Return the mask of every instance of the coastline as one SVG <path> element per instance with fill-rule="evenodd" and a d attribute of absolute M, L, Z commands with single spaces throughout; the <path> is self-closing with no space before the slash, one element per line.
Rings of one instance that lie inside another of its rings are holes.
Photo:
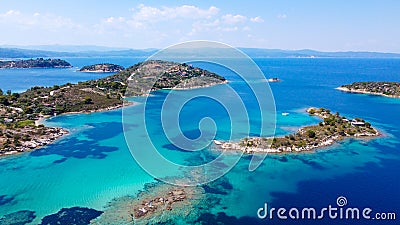
<path fill-rule="evenodd" d="M 236 142 L 228 142 L 218 141 L 222 144 L 221 145 L 217 145 L 217 147 L 223 150 L 242 152 L 246 154 L 276 154 L 276 155 L 296 153 L 306 152 L 310 152 L 327 147 L 334 145 L 334 144 L 343 140 L 346 139 L 346 137 L 335 136 L 334 136 L 325 141 L 315 146 L 316 145 L 309 145 L 305 147 L 290 149 L 261 148 L 249 147 L 245 147 L 241 146 Z M 370 139 L 371 138 L 383 136 L 383 134 L 379 133 L 379 134 L 372 136 L 366 136 L 348 137 L 347 138 Z"/>
<path fill-rule="evenodd" d="M 20 154 L 37 150 L 47 145 L 52 144 L 59 140 L 61 138 L 71 133 L 68 129 L 60 127 L 43 127 L 49 130 L 49 134 L 46 134 L 42 137 L 37 140 L 34 140 L 25 142 L 17 149 L 9 151 L 0 150 L 0 158 L 5 157 L 12 156 Z M 55 116 L 79 114 L 89 114 L 99 112 L 103 112 L 115 110 L 127 106 L 127 107 L 134 106 L 141 103 L 127 101 L 127 102 L 114 106 L 96 110 L 85 111 L 75 112 L 66 112 Z M 43 124 L 44 120 L 56 117 L 54 116 L 44 116 L 40 117 L 34 121 L 36 127 Z M 50 132 L 51 131 L 55 131 L 56 133 Z"/>
<path fill-rule="evenodd" d="M 344 92 L 351 93 L 362 94 L 373 95 L 386 97 L 393 98 L 400 98 L 400 96 L 392 95 L 388 95 L 381 93 L 366 91 L 364 88 L 363 90 L 351 89 L 344 87 L 338 87 L 334 89 Z"/>
<path fill-rule="evenodd" d="M 58 116 L 66 115 L 81 114 L 89 114 L 99 112 L 103 112 L 115 110 L 127 106 L 125 107 L 131 106 L 135 106 L 141 103 L 138 102 L 126 101 L 126 102 L 115 106 L 111 106 L 104 108 L 93 110 L 89 110 L 79 111 L 69 112 L 63 113 L 59 115 L 55 115 Z M 53 117 L 55 116 L 51 116 L 43 119 L 48 119 Z"/>
<path fill-rule="evenodd" d="M 47 145 L 55 142 L 65 135 L 69 134 L 69 130 L 61 127 L 44 127 L 44 129 L 49 129 L 47 130 L 52 132 L 50 134 L 46 134 L 38 140 L 32 140 L 24 143 L 19 147 L 12 150 L 7 151 L 3 149 L 0 150 L 0 158 L 4 157 L 11 156 L 27 152 L 31 152 L 41 148 Z M 45 120 L 51 118 L 55 116 L 65 115 L 82 114 L 89 114 L 98 112 L 102 112 L 114 110 L 127 106 L 135 106 L 141 103 L 129 101 L 122 101 L 122 103 L 115 106 L 111 106 L 104 108 L 92 110 L 86 110 L 70 112 L 66 112 L 58 115 L 40 117 L 35 120 L 34 121 L 36 128 L 40 125 L 42 125 Z M 181 88 L 171 88 L 178 90 L 190 90 L 195 89 L 206 88 L 222 84 L 229 83 L 225 79 L 223 82 L 217 83 L 213 83 L 208 85 L 202 86 L 197 86 Z M 57 131 L 55 135 L 51 135 L 53 131 Z M 145 95 L 150 97 L 150 94 Z M 167 89 L 160 89 L 163 90 L 169 90 Z"/>
<path fill-rule="evenodd" d="M 103 74 L 110 73 L 117 73 L 121 71 L 111 71 L 95 70 L 86 70 L 80 71 L 82 70 L 76 70 L 76 72 L 89 73 L 105 73 Z"/>
<path fill-rule="evenodd" d="M 34 140 L 26 141 L 21 144 L 21 146 L 17 147 L 14 149 L 9 151 L 1 150 L 0 151 L 0 159 L 4 157 L 12 156 L 34 151 L 39 149 L 45 146 L 53 143 L 57 141 L 62 137 L 69 134 L 70 133 L 67 129 L 59 127 L 43 127 L 45 128 L 47 133 Z"/>
<path fill-rule="evenodd" d="M 66 67 L 62 66 L 60 66 L 62 67 L 0 67 L 0 70 L 16 70 L 33 69 L 69 69 L 74 67 L 72 66 L 67 66 L 69 67 L 65 66 Z"/>
<path fill-rule="evenodd" d="M 202 86 L 183 87 L 164 88 L 160 89 L 163 90 L 177 90 L 181 91 L 197 89 L 206 88 L 220 85 L 229 83 L 229 81 L 227 80 L 224 81 L 219 83 L 215 83 L 209 84 Z M 177 86 L 179 86 L 178 84 Z"/>
<path fill-rule="evenodd" d="M 246 154 L 258 154 L 262 153 L 283 154 L 288 153 L 309 152 L 321 148 L 327 147 L 347 138 L 369 138 L 382 136 L 382 134 L 375 128 L 371 126 L 363 130 L 359 130 L 360 126 L 356 123 L 362 123 L 347 120 L 346 118 L 342 119 L 338 116 L 336 116 L 342 120 L 342 123 L 349 123 L 357 129 L 357 133 L 350 134 L 343 131 L 334 133 L 328 135 L 322 136 L 322 139 L 307 139 L 308 143 L 303 140 L 305 142 L 300 147 L 290 143 L 282 145 L 278 147 L 272 147 L 273 143 L 275 143 L 277 139 L 284 139 L 291 136 L 294 140 L 297 135 L 302 139 L 302 135 L 306 134 L 317 126 L 325 126 L 324 121 L 317 125 L 306 126 L 299 129 L 296 133 L 280 137 L 274 138 L 252 137 L 243 139 L 235 142 L 226 142 L 218 140 L 214 140 L 214 144 L 219 150 L 240 151 Z M 325 111 L 319 111 L 315 112 L 316 108 L 308 108 L 307 111 L 311 116 L 316 116 L 325 121 L 325 119 L 331 118 L 332 114 L 328 113 Z M 316 134 L 313 130 L 314 138 Z"/>

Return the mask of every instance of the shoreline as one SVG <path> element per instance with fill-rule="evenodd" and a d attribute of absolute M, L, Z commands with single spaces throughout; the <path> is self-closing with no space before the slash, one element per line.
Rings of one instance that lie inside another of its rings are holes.
<path fill-rule="evenodd" d="M 66 135 L 70 134 L 69 130 L 64 128 L 58 127 L 44 127 L 44 129 L 47 129 L 46 134 L 37 139 L 23 142 L 21 145 L 12 150 L 8 151 L 0 150 L 0 159 L 4 157 L 13 156 L 25 153 L 32 152 L 41 148 L 47 145 L 52 144 L 59 140 L 61 137 L 65 137 Z"/>
<path fill-rule="evenodd" d="M 24 141 L 25 146 L 20 147 L 10 151 L 4 151 L 2 148 L 0 151 L 0 159 L 4 157 L 12 156 L 20 154 L 37 150 L 47 145 L 52 144 L 59 140 L 62 137 L 68 134 L 70 134 L 70 130 L 60 127 L 45 127 L 46 129 L 55 130 L 57 131 L 57 135 L 53 136 L 50 138 L 46 138 L 49 135 L 45 135 L 46 140 L 41 139 L 37 141 L 36 139 L 28 142 L 26 145 Z M 50 119 L 56 116 L 68 115 L 85 114 L 89 114 L 93 113 L 110 111 L 118 109 L 127 106 L 125 107 L 135 106 L 140 104 L 139 102 L 127 101 L 122 101 L 122 103 L 117 105 L 99 109 L 70 112 L 66 112 L 58 115 L 46 116 L 39 117 L 38 119 L 34 120 L 35 125 L 36 129 L 39 125 L 43 125 L 44 120 Z M 228 80 L 222 81 L 224 82 L 203 86 L 199 86 L 188 88 L 182 88 L 162 89 L 159 90 L 171 90 L 175 89 L 181 91 L 190 90 L 195 89 L 206 88 L 219 85 L 228 83 Z M 149 93 L 145 96 L 151 96 Z"/>
<path fill-rule="evenodd" d="M 13 70 L 16 69 L 14 70 L 22 69 L 20 70 L 27 69 L 69 69 L 74 67 L 72 66 L 68 66 L 70 67 L 0 67 L 0 69 L 9 70 Z"/>
<path fill-rule="evenodd" d="M 257 154 L 264 153 L 281 154 L 290 153 L 309 152 L 318 149 L 327 147 L 348 138 L 370 138 L 382 136 L 382 134 L 374 127 L 365 128 L 363 131 L 359 131 L 351 135 L 347 133 L 336 132 L 330 135 L 323 136 L 322 139 L 307 140 L 309 143 L 304 142 L 303 146 L 295 146 L 294 144 L 282 145 L 278 147 L 271 147 L 276 139 L 284 139 L 290 136 L 295 137 L 297 134 L 302 139 L 300 134 L 305 134 L 317 126 L 324 126 L 322 122 L 318 125 L 313 125 L 301 127 L 296 133 L 284 136 L 268 138 L 258 137 L 251 137 L 236 141 L 228 141 L 226 142 L 218 140 L 214 140 L 214 145 L 216 149 L 232 151 L 239 151 L 248 154 Z M 310 115 L 316 116 L 323 120 L 329 118 L 327 117 L 333 115 L 324 111 L 310 113 L 316 108 L 308 108 L 307 111 Z M 347 120 L 346 124 L 351 122 L 351 126 L 358 127 L 357 123 L 348 121 L 346 118 L 341 120 Z M 266 143 L 268 147 L 264 147 Z"/>
<path fill-rule="evenodd" d="M 45 127 L 43 128 L 48 129 L 51 131 L 57 131 L 54 133 L 47 134 L 37 140 L 33 140 L 24 142 L 20 147 L 14 150 L 8 151 L 0 150 L 0 159 L 4 157 L 13 156 L 18 155 L 23 153 L 32 152 L 41 148 L 47 145 L 52 144 L 56 142 L 61 138 L 71 133 L 68 129 L 61 127 Z M 96 110 L 85 111 L 75 112 L 68 112 L 53 116 L 45 116 L 41 117 L 36 120 L 34 120 L 35 124 L 36 129 L 39 125 L 43 125 L 44 120 L 50 119 L 57 116 L 69 115 L 82 114 L 89 114 L 99 112 L 105 112 L 115 110 L 126 106 L 128 107 L 137 105 L 141 103 L 127 101 L 127 103 L 123 103 L 119 105 L 105 108 Z"/>
<path fill-rule="evenodd" d="M 202 86 L 185 87 L 182 88 L 182 87 L 165 88 L 160 89 L 162 90 L 177 90 L 182 91 L 189 90 L 200 89 L 205 88 L 212 87 L 220 85 L 229 83 L 229 81 L 227 80 L 224 81 L 219 83 L 209 84 Z"/>
<path fill-rule="evenodd" d="M 335 136 L 330 139 L 323 142 L 316 146 L 312 145 L 302 148 L 297 148 L 299 149 L 294 151 L 292 150 L 283 150 L 271 148 L 263 149 L 265 148 L 244 147 L 240 146 L 237 142 L 224 141 L 218 140 L 222 144 L 220 145 L 214 144 L 218 147 L 215 149 L 242 152 L 246 154 L 271 154 L 280 155 L 296 153 L 301 153 L 314 152 L 317 150 L 325 148 L 333 145 L 348 138 L 361 139 L 371 139 L 377 137 L 381 137 L 384 135 L 380 133 L 373 136 L 363 136 L 349 137 L 345 137 Z"/>
<path fill-rule="evenodd" d="M 344 92 L 351 93 L 361 94 L 372 95 L 387 97 L 392 98 L 400 98 L 400 96 L 392 95 L 387 95 L 382 93 L 366 91 L 365 89 L 359 90 L 355 89 L 351 89 L 344 87 L 338 87 L 334 89 Z"/>
<path fill-rule="evenodd" d="M 141 103 L 124 100 L 123 91 L 127 89 L 120 86 L 127 86 L 119 80 L 122 80 L 131 78 L 132 74 L 128 69 L 129 74 L 122 73 L 95 80 L 91 80 L 76 84 L 54 85 L 54 87 L 39 87 L 31 88 L 14 98 L 10 104 L 14 106 L 13 111 L 1 109 L 4 120 L 0 129 L 4 134 L 0 136 L 0 143 L 2 147 L 0 150 L 0 157 L 4 156 L 13 155 L 23 152 L 29 152 L 40 148 L 43 146 L 53 143 L 61 137 L 70 132 L 67 129 L 49 126 L 45 126 L 44 121 L 50 118 L 61 115 L 78 114 L 88 114 L 114 110 L 126 106 L 133 106 Z M 164 68 L 169 75 L 160 81 L 160 87 L 165 86 L 167 88 L 178 81 L 182 84 L 172 89 L 181 90 L 186 90 L 204 88 L 227 83 L 226 79 L 214 73 L 198 68 L 194 68 L 185 64 L 163 61 L 154 61 L 149 63 L 151 69 Z M 57 60 L 48 59 L 54 66 L 50 68 L 60 67 L 67 68 L 72 68 L 71 64 L 60 64 L 64 60 L 56 59 Z M 116 73 L 113 71 L 104 71 L 104 69 L 90 70 L 85 70 L 79 72 L 106 73 Z M 36 65 L 36 61 L 43 61 L 42 57 L 35 60 L 26 60 L 29 64 L 28 70 Z M 33 103 L 30 101 L 37 101 L 30 111 L 25 112 L 20 106 L 26 109 L 28 104 Z M 119 65 L 106 64 L 102 64 L 101 68 L 114 68 Z M 17 68 L 15 61 L 9 61 L 13 68 Z M 174 65 L 173 70 L 163 67 Z M 184 82 L 183 75 L 189 79 L 189 82 Z M 206 79 L 201 79 L 197 77 L 199 73 Z M 142 93 L 146 96 L 151 95 L 151 89 L 149 93 Z M 46 110 L 42 111 L 34 112 L 33 109 Z M 88 66 L 96 69 L 96 65 Z M 57 96 L 62 100 L 56 101 Z M 31 112 L 28 117 L 26 112 Z M 23 99 L 25 103 L 19 101 Z M 56 111 L 56 106 L 60 107 Z M 142 73 L 139 78 L 144 75 Z"/>
<path fill-rule="evenodd" d="M 87 70 L 82 71 L 80 70 L 76 70 L 76 72 L 89 73 L 104 73 L 102 74 L 109 73 L 118 73 L 122 71 L 107 71 L 99 70 L 95 70 L 91 71 L 93 70 L 89 70 L 85 71 Z"/>
<path fill-rule="evenodd" d="M 110 106 L 105 108 L 93 110 L 77 111 L 72 112 L 68 112 L 57 115 L 56 116 L 70 115 L 81 114 L 88 114 L 100 112 L 105 112 L 114 110 L 125 107 L 135 106 L 140 104 L 142 103 L 130 101 L 126 101 L 126 103 L 124 103 L 114 106 Z M 55 116 L 51 116 L 47 118 L 43 118 L 45 119 L 43 120 L 52 118 Z"/>

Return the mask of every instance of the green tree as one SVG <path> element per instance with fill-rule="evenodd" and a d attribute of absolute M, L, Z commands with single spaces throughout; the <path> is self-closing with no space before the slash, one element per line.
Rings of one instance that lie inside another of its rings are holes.
<path fill-rule="evenodd" d="M 0 104 L 7 105 L 9 105 L 9 102 L 7 97 L 3 95 L 0 95 Z"/>
<path fill-rule="evenodd" d="M 33 108 L 29 106 L 25 108 L 24 111 L 25 114 L 32 114 L 33 112 Z"/>
<path fill-rule="evenodd" d="M 307 133 L 308 137 L 311 138 L 315 138 L 316 134 L 315 131 L 311 130 L 308 130 Z"/>
<path fill-rule="evenodd" d="M 83 101 L 85 105 L 86 104 L 92 104 L 93 102 L 93 100 L 89 97 L 85 97 Z"/>

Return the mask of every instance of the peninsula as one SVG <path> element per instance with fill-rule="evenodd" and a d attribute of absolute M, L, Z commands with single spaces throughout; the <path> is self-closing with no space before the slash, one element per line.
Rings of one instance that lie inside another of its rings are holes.
<path fill-rule="evenodd" d="M 13 68 L 71 68 L 72 66 L 71 64 L 64 60 L 58 59 L 48 59 L 38 58 L 36 59 L 21 60 L 7 61 L 0 61 L 0 68 L 10 69 Z"/>
<path fill-rule="evenodd" d="M 271 138 L 255 137 L 245 138 L 237 142 L 228 142 L 214 141 L 221 149 L 241 151 L 248 154 L 259 153 L 274 153 L 297 152 L 310 151 L 319 148 L 331 145 L 336 142 L 346 138 L 369 137 L 380 135 L 378 131 L 367 122 L 359 118 L 349 119 L 343 116 L 338 113 L 332 114 L 330 110 L 322 108 L 310 108 L 306 111 L 312 116 L 317 116 L 323 120 L 317 125 L 307 126 L 300 129 L 295 133 L 281 137 Z"/>
<path fill-rule="evenodd" d="M 350 84 L 339 87 L 337 89 L 341 91 L 353 93 L 369 94 L 374 95 L 379 95 L 387 97 L 398 98 L 400 98 L 400 82 L 356 82 L 351 84 Z"/>
<path fill-rule="evenodd" d="M 116 73 L 121 71 L 125 69 L 125 68 L 119 65 L 107 63 L 103 63 L 101 64 L 96 64 L 82 67 L 79 71 L 82 72 L 86 72 L 103 73 Z"/>
<path fill-rule="evenodd" d="M 163 61 L 146 61 L 135 65 L 124 70 L 119 73 L 99 79 L 82 82 L 75 84 L 68 83 L 60 86 L 56 85 L 52 87 L 33 87 L 22 93 L 13 93 L 9 90 L 5 93 L 0 89 L 0 155 L 9 155 L 32 150 L 50 143 L 69 132 L 61 128 L 57 128 L 45 127 L 36 122 L 44 118 L 65 113 L 89 113 L 99 111 L 115 109 L 129 103 L 123 99 L 127 97 L 146 95 L 153 91 L 165 88 L 173 88 L 186 89 L 210 86 L 226 82 L 225 78 L 211 72 L 185 64 Z"/>
<path fill-rule="evenodd" d="M 181 90 L 208 87 L 228 82 L 225 78 L 212 72 L 189 65 L 185 63 L 180 64 L 180 63 L 157 60 L 150 60 L 138 64 L 123 71 L 118 76 L 128 79 L 129 84 L 129 88 L 125 94 L 127 96 L 141 96 L 149 94 L 150 92 L 162 89 L 176 89 Z"/>

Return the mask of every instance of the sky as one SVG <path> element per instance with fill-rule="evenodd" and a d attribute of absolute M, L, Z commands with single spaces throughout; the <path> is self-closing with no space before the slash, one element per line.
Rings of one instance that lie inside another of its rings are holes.
<path fill-rule="evenodd" d="M 222 42 L 235 47 L 243 47 L 293 50 L 300 49 L 310 49 L 324 51 L 371 51 L 400 53 L 400 1 L 396 0 L 256 0 L 251 1 L 217 0 L 187 1 L 183 0 L 165 1 L 148 0 L 144 1 L 124 0 L 105 1 L 91 0 L 58 0 L 0 0 L 0 45 L 93 45 L 141 49 L 150 48 L 162 48 L 185 41 L 196 40 L 208 40 Z"/>

